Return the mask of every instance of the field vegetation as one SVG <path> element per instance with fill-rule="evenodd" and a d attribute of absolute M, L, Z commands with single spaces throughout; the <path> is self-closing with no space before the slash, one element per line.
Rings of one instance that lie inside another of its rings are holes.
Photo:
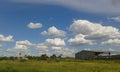
<path fill-rule="evenodd" d="M 44 54 L 40 56 L 29 56 L 25 55 L 24 57 L 20 56 L 21 57 L 0 57 L 0 72 L 120 72 L 120 60 L 77 60 L 73 58 L 68 58 L 70 57 L 63 58 L 62 55 L 56 56 L 54 53 L 53 55 L 49 57 L 45 54 Z"/>
<path fill-rule="evenodd" d="M 67 59 L 63 59 L 59 61 L 55 60 L 29 60 L 25 61 L 13 60 L 1 60 L 0 63 L 0 72 L 120 72 L 120 61 L 118 60 L 81 60 Z"/>

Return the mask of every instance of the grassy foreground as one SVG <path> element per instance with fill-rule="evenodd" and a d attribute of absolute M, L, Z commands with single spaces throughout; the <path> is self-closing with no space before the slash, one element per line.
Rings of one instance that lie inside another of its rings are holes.
<path fill-rule="evenodd" d="M 24 62 L 22 62 L 15 60 L 17 61 L 6 60 L 6 61 L 4 60 L 2 61 L 0 61 L 0 72 L 120 72 L 120 61 L 106 61 L 100 60 L 96 61 L 98 60 L 94 61 L 74 61 L 76 60 L 70 61 L 62 61 L 58 62 L 52 61 L 51 62 L 45 61 L 37 61 L 33 60 Z"/>

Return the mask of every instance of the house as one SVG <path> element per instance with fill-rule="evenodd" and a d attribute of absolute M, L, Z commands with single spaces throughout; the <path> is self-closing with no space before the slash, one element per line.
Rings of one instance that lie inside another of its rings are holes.
<path fill-rule="evenodd" d="M 120 54 L 116 52 L 110 51 L 97 51 L 87 50 L 83 50 L 75 54 L 75 59 L 87 60 L 100 59 L 120 59 Z"/>

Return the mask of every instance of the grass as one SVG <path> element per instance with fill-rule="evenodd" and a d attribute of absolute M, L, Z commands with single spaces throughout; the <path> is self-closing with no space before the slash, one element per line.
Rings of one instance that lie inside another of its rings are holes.
<path fill-rule="evenodd" d="M 118 60 L 119 61 L 115 60 L 111 61 L 99 60 L 98 61 L 96 60 L 92 61 L 94 60 L 89 61 L 91 60 L 73 60 L 69 61 L 71 60 L 67 61 L 65 60 L 64 62 L 64 60 L 59 62 L 51 61 L 50 62 L 46 61 L 37 61 L 33 60 L 24 62 L 20 62 L 16 60 L 17 61 L 6 60 L 6 61 L 4 60 L 2 61 L 0 61 L 0 72 L 120 72 L 120 61 Z"/>

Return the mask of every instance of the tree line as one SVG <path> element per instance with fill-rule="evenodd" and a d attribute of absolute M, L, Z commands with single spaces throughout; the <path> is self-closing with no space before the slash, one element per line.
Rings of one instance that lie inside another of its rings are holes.
<path fill-rule="evenodd" d="M 51 60 L 49 59 L 54 60 L 58 60 L 62 59 L 62 54 L 61 54 L 57 56 L 56 54 L 50 55 L 52 56 L 47 56 L 47 54 L 43 54 L 40 56 L 33 56 L 27 55 L 21 56 L 21 54 L 19 54 L 19 57 L 12 56 L 8 57 L 7 56 L 1 57 L 0 56 L 0 60 Z"/>

